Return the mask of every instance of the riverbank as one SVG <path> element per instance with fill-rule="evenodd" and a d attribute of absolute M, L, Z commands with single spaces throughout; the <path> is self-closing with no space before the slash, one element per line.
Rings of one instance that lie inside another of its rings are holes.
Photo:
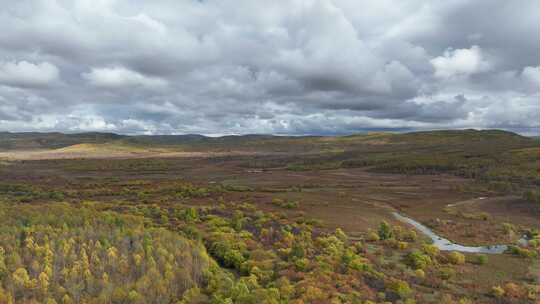
<path fill-rule="evenodd" d="M 502 254 L 508 249 L 509 245 L 503 244 L 490 245 L 480 246 L 466 246 L 454 243 L 453 242 L 438 235 L 429 228 L 411 218 L 402 215 L 396 212 L 392 212 L 393 216 L 398 220 L 404 223 L 408 224 L 412 226 L 423 234 L 431 239 L 434 245 L 438 248 L 443 251 L 456 251 L 468 253 L 477 253 L 498 254 Z M 522 238 L 519 242 L 525 242 L 526 244 L 526 239 Z"/>

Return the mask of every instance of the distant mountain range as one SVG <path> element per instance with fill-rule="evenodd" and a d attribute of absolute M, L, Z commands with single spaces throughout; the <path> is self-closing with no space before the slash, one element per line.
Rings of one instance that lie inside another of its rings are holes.
<path fill-rule="evenodd" d="M 172 146 L 202 144 L 224 144 L 228 145 L 236 143 L 261 140 L 267 140 L 277 138 L 279 136 L 267 135 L 233 135 L 218 137 L 210 137 L 197 134 L 175 135 L 138 135 L 134 136 L 94 132 L 68 134 L 56 132 L 45 133 L 35 132 L 0 132 L 0 150 L 29 149 L 27 150 L 42 149 L 56 149 L 78 144 L 99 144 L 115 142 L 125 144 L 159 146 Z M 280 136 L 279 138 L 290 138 Z"/>
<path fill-rule="evenodd" d="M 440 131 L 415 132 L 398 134 L 390 133 L 365 133 L 342 136 L 280 136 L 255 134 L 241 135 L 231 135 L 219 137 L 210 137 L 196 134 L 176 135 L 138 135 L 134 136 L 94 132 L 70 134 L 55 132 L 48 133 L 28 132 L 15 133 L 11 132 L 0 132 L 0 150 L 24 150 L 57 149 L 79 144 L 94 144 L 115 143 L 125 145 L 143 146 L 182 147 L 202 147 L 230 149 L 237 147 L 256 147 L 261 145 L 284 146 L 291 144 L 307 146 L 314 144 L 318 146 L 334 143 L 357 143 L 383 139 L 395 141 L 419 142 L 429 140 L 456 140 L 463 141 L 493 138 L 501 140 L 526 141 L 531 139 L 514 133 L 500 130 L 444 130 Z"/>

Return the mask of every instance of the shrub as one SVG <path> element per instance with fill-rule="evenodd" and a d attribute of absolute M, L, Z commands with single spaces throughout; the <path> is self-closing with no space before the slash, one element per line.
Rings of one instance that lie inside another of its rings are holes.
<path fill-rule="evenodd" d="M 430 256 L 430 257 L 434 257 L 438 256 L 440 251 L 439 248 L 434 245 L 428 244 L 424 244 L 422 247 L 423 252 Z"/>
<path fill-rule="evenodd" d="M 368 271 L 371 269 L 370 265 L 366 263 L 366 261 L 360 258 L 355 258 L 357 259 L 352 260 L 348 265 L 349 268 L 358 271 Z"/>
<path fill-rule="evenodd" d="M 354 243 L 354 248 L 357 254 L 358 253 L 359 253 L 363 251 L 364 249 L 364 244 L 363 246 L 362 242 L 358 241 Z"/>
<path fill-rule="evenodd" d="M 504 297 L 505 293 L 505 290 L 500 286 L 493 286 L 491 292 L 492 295 L 497 298 L 501 298 Z"/>
<path fill-rule="evenodd" d="M 517 284 L 510 282 L 509 282 L 504 285 L 504 287 L 505 295 L 508 297 L 519 298 L 523 297 L 525 294 L 525 293 Z"/>
<path fill-rule="evenodd" d="M 384 244 L 389 247 L 396 249 L 398 249 L 398 245 L 399 241 L 396 241 L 398 240 L 391 238 L 393 239 L 388 239 L 384 241 Z"/>
<path fill-rule="evenodd" d="M 455 276 L 455 270 L 449 267 L 444 267 L 439 270 L 439 274 L 440 278 L 444 280 L 448 280 Z"/>
<path fill-rule="evenodd" d="M 382 221 L 380 224 L 378 232 L 378 235 L 381 240 L 384 240 L 389 239 L 393 237 L 393 234 L 391 226 L 385 221 Z"/>
<path fill-rule="evenodd" d="M 407 298 L 412 292 L 412 291 L 407 282 L 400 280 L 394 280 L 389 284 L 388 289 L 393 292 L 397 294 L 400 298 Z"/>
<path fill-rule="evenodd" d="M 190 207 L 185 210 L 183 216 L 182 214 L 182 219 L 188 222 L 193 222 L 198 220 L 199 218 L 199 216 L 196 208 Z"/>
<path fill-rule="evenodd" d="M 320 289 L 316 287 L 312 286 L 308 286 L 304 294 L 304 296 L 303 298 L 309 301 L 321 300 L 325 298 L 326 297 L 323 291 Z"/>
<path fill-rule="evenodd" d="M 531 202 L 536 203 L 540 203 L 540 191 L 533 189 L 529 189 L 523 194 L 523 198 L 528 201 Z"/>
<path fill-rule="evenodd" d="M 407 234 L 406 234 L 404 238 L 409 241 L 413 242 L 417 240 L 417 234 L 415 230 L 409 230 Z"/>
<path fill-rule="evenodd" d="M 535 254 L 536 253 L 532 250 L 527 249 L 516 246 L 509 246 L 507 250 L 507 252 L 511 253 L 512 254 L 517 255 L 521 257 L 529 258 L 534 256 Z"/>
<path fill-rule="evenodd" d="M 531 247 L 535 248 L 540 247 L 540 239 L 535 239 L 537 238 L 529 240 L 528 239 L 527 244 L 530 248 Z"/>
<path fill-rule="evenodd" d="M 431 258 L 427 255 L 424 254 L 417 250 L 410 252 L 406 257 L 406 261 L 407 265 L 408 265 L 415 269 L 424 269 L 432 263 L 432 262 Z"/>
<path fill-rule="evenodd" d="M 237 269 L 239 269 L 241 265 L 245 260 L 245 259 L 241 252 L 237 250 L 229 250 L 224 254 L 223 259 L 225 266 L 229 267 L 233 267 Z"/>
<path fill-rule="evenodd" d="M 344 231 L 343 233 L 343 230 L 339 228 L 338 227 L 335 231 L 335 236 L 340 240 L 343 242 L 346 242 L 348 239 L 348 237 Z"/>
<path fill-rule="evenodd" d="M 488 262 L 488 258 L 487 255 L 483 254 L 479 254 L 478 256 L 477 254 L 476 263 L 479 265 L 483 265 L 487 263 Z"/>
<path fill-rule="evenodd" d="M 397 245 L 398 249 L 403 250 L 407 249 L 408 247 L 408 243 L 406 242 L 398 242 Z"/>
<path fill-rule="evenodd" d="M 297 271 L 305 271 L 309 262 L 306 258 L 301 258 L 296 260 L 295 260 L 294 264 Z"/>
<path fill-rule="evenodd" d="M 272 204 L 279 207 L 287 209 L 295 209 L 299 207 L 299 202 L 295 201 L 285 201 L 282 199 L 277 198 L 272 200 Z"/>
<path fill-rule="evenodd" d="M 305 252 L 304 245 L 299 241 L 295 240 L 292 245 L 291 251 L 290 253 L 290 257 L 294 259 L 295 258 L 302 258 L 305 256 Z"/>
<path fill-rule="evenodd" d="M 373 232 L 368 233 L 367 237 L 367 241 L 376 242 L 374 241 L 379 241 L 380 239 L 379 235 L 376 233 L 372 231 Z"/>
<path fill-rule="evenodd" d="M 366 237 L 366 241 L 371 242 L 375 242 L 381 239 L 378 234 L 372 231 L 371 232 L 370 231 Z"/>
<path fill-rule="evenodd" d="M 502 222 L 502 227 L 505 233 L 509 233 L 511 231 L 515 231 L 516 229 L 514 225 L 510 223 L 505 223 L 507 222 L 503 223 Z"/>
<path fill-rule="evenodd" d="M 465 256 L 462 254 L 456 251 L 452 251 L 448 256 L 448 259 L 450 263 L 457 265 L 461 265 L 465 263 Z"/>
<path fill-rule="evenodd" d="M 294 287 L 286 277 L 282 277 L 276 281 L 276 286 L 278 289 L 280 293 L 283 298 L 288 299 L 293 296 L 293 295 L 295 291 Z"/>

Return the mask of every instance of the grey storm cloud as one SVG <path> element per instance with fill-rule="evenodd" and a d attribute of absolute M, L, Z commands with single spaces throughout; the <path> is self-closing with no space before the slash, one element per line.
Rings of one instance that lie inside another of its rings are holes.
<path fill-rule="evenodd" d="M 313 0 L 272 1 L 224 0 L 187 1 L 67 0 L 0 0 L 3 8 L 0 17 L 0 131 L 105 131 L 125 133 L 164 134 L 197 133 L 210 134 L 251 133 L 300 134 L 339 134 L 370 130 L 411 130 L 445 128 L 503 128 L 538 133 L 540 112 L 540 42 L 533 29 L 540 27 L 540 1 L 527 0 L 516 3 L 500 0 L 401 1 Z"/>

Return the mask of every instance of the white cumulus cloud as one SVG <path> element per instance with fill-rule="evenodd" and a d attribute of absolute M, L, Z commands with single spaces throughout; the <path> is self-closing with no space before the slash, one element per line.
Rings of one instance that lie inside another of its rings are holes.
<path fill-rule="evenodd" d="M 39 87 L 47 85 L 58 80 L 59 74 L 58 68 L 54 65 L 47 62 L 37 63 L 33 63 L 26 61 L 7 61 L 1 62 L 0 60 L 0 83 L 11 86 L 22 87 Z"/>
<path fill-rule="evenodd" d="M 420 0 L 298 0 L 280 1 L 226 0 L 215 1 L 45 0 L 3 1 L 0 18 L 0 131 L 45 131 L 104 130 L 125 133 L 202 133 L 206 134 L 249 133 L 325 134 L 377 129 L 393 129 L 494 127 L 511 129 L 528 128 L 540 135 L 538 101 L 540 89 L 540 40 L 533 37 L 531 29 L 540 27 L 540 0 L 520 1 L 520 5 L 509 5 L 503 0 L 466 0 L 444 1 Z M 489 18 L 477 18 L 489 11 Z"/>
<path fill-rule="evenodd" d="M 523 69 L 522 76 L 526 82 L 527 82 L 538 88 L 540 88 L 540 66 L 533 67 L 529 66 Z"/>
<path fill-rule="evenodd" d="M 430 61 L 435 69 L 435 76 L 441 78 L 446 78 L 454 76 L 469 75 L 489 70 L 490 66 L 489 62 L 485 60 L 480 47 L 476 46 L 473 46 L 469 49 L 446 50 L 443 56 L 436 57 Z"/>
<path fill-rule="evenodd" d="M 92 68 L 90 72 L 82 74 L 82 77 L 88 81 L 93 86 L 105 88 L 111 88 L 142 87 L 154 89 L 163 87 L 167 85 L 166 81 L 160 78 L 147 76 L 137 72 L 121 67 L 113 67 L 109 68 Z"/>

